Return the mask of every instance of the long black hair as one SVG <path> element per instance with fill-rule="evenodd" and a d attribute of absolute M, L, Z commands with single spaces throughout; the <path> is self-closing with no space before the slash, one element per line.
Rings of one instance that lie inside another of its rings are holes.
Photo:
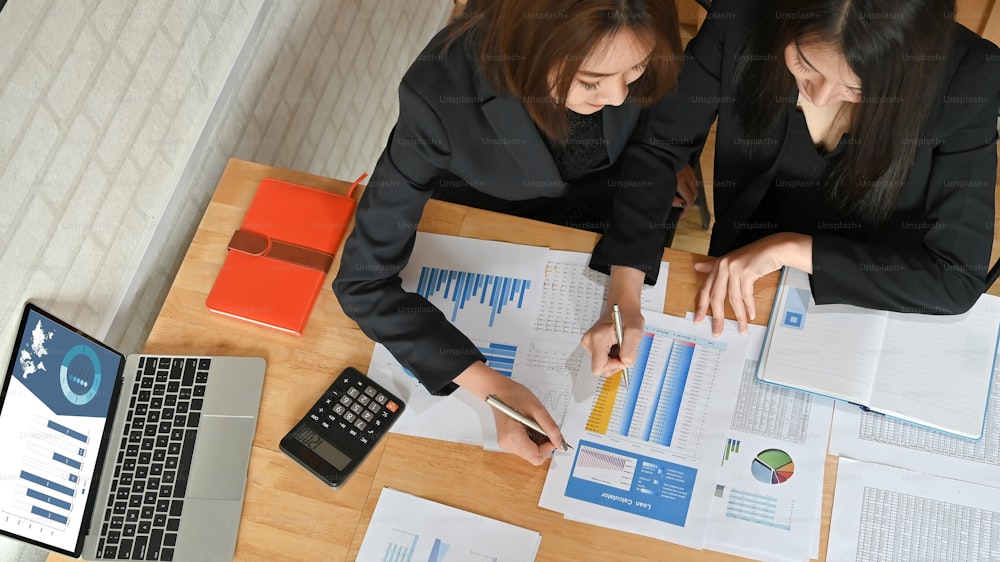
<path fill-rule="evenodd" d="M 748 137 L 765 137 L 789 106 L 788 100 L 796 91 L 796 82 L 784 63 L 784 48 L 791 43 L 827 45 L 841 51 L 847 64 L 861 81 L 862 100 L 851 108 L 849 136 L 847 149 L 828 166 L 826 181 L 833 201 L 864 220 L 879 221 L 889 216 L 913 165 L 918 143 L 940 90 L 950 34 L 954 26 L 955 0 L 773 0 L 768 11 L 754 28 L 735 66 L 735 113 Z"/>

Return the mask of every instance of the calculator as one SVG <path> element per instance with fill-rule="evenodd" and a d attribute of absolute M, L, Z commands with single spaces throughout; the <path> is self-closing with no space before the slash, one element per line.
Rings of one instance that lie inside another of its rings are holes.
<path fill-rule="evenodd" d="M 359 465 L 403 412 L 405 406 L 402 400 L 354 368 L 347 367 L 336 379 L 310 410 L 280 442 L 280 449 L 334 489 L 340 487 Z"/>

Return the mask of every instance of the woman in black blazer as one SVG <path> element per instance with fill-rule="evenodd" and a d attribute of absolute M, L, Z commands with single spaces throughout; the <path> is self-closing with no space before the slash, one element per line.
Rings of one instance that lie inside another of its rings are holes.
<path fill-rule="evenodd" d="M 381 343 L 434 394 L 449 394 L 459 385 L 481 398 L 495 393 L 540 423 L 556 444 L 562 436 L 543 405 L 529 390 L 486 366 L 478 348 L 422 297 L 402 290 L 399 273 L 408 260 L 425 203 L 432 197 L 544 221 L 605 231 L 592 256 L 591 266 L 611 274 L 610 297 L 621 301 L 625 323 L 634 328 L 634 342 L 626 341 L 624 357 L 634 356 L 642 323 L 639 300 L 642 283 L 656 281 L 672 194 L 645 183 L 615 184 L 613 172 L 644 107 L 672 90 L 678 70 L 680 46 L 674 0 L 496 0 L 469 6 L 463 20 L 446 28 L 431 41 L 405 75 L 399 88 L 400 116 L 358 206 L 355 229 L 347 241 L 333 288 L 344 310 L 370 338 Z M 495 416 L 499 445 L 539 465 L 555 446 L 534 444 L 520 425 L 502 416 Z"/>
<path fill-rule="evenodd" d="M 709 275 L 699 294 L 696 321 L 700 322 L 711 308 L 714 333 L 721 333 L 726 301 L 730 303 L 742 330 L 755 315 L 753 293 L 755 280 L 787 264 L 811 273 L 812 293 L 817 303 L 842 303 L 893 311 L 951 314 L 967 311 L 983 291 L 993 234 L 1000 54 L 997 47 L 954 22 L 955 0 L 715 0 L 705 24 L 687 48 L 685 65 L 675 93 L 654 106 L 623 160 L 623 170 L 639 178 L 657 177 L 672 184 L 673 174 L 704 141 L 714 120 L 718 118 L 714 170 L 715 217 L 710 254 L 721 258 L 696 266 Z"/>

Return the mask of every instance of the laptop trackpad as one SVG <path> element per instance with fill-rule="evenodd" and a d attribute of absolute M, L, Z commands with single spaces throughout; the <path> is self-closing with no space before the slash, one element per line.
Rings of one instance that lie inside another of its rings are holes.
<path fill-rule="evenodd" d="M 241 500 L 245 490 L 250 451 L 256 423 L 255 418 L 206 416 L 202 418 L 198 433 L 185 497 L 192 498 L 231 500 Z"/>

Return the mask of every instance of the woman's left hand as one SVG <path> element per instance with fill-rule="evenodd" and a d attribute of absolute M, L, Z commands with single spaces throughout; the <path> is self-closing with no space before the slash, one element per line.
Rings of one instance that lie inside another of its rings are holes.
<path fill-rule="evenodd" d="M 747 333 L 747 324 L 757 316 L 754 298 L 754 284 L 760 278 L 787 265 L 802 269 L 808 273 L 812 273 L 812 237 L 793 233 L 779 233 L 768 236 L 714 260 L 696 263 L 694 267 L 696 271 L 709 274 L 698 293 L 694 322 L 701 323 L 711 307 L 712 318 L 712 331 L 714 336 L 721 335 L 724 325 L 726 296 L 732 308 L 741 334 Z"/>

